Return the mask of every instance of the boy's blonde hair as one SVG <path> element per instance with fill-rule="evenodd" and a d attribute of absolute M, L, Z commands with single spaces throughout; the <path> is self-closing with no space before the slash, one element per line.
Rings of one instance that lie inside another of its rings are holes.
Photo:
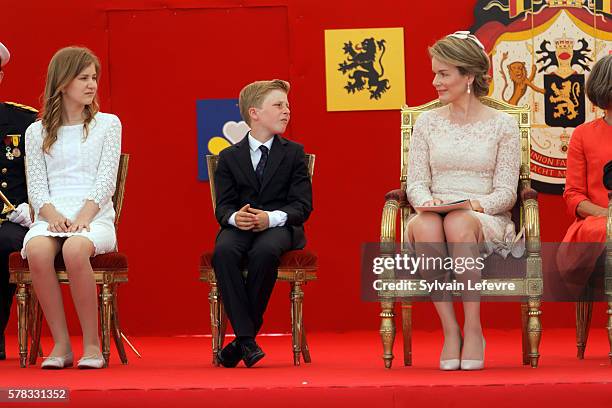
<path fill-rule="evenodd" d="M 242 118 L 249 126 L 251 125 L 250 121 L 249 110 L 252 107 L 261 108 L 264 99 L 272 90 L 280 90 L 287 94 L 289 93 L 290 85 L 287 81 L 276 79 L 271 80 L 257 81 L 246 85 L 241 91 L 239 97 L 239 107 Z"/>

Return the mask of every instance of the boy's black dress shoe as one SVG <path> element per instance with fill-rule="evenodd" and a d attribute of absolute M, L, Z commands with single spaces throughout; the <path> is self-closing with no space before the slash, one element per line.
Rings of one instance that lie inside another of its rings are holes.
<path fill-rule="evenodd" d="M 260 360 L 266 355 L 262 350 L 256 343 L 253 338 L 248 340 L 240 342 L 240 348 L 242 352 L 242 359 L 247 367 L 249 368 L 256 364 Z"/>
<path fill-rule="evenodd" d="M 5 338 L 4 334 L 1 334 L 0 337 L 0 360 L 4 360 L 6 359 L 5 346 Z"/>
<path fill-rule="evenodd" d="M 242 352 L 237 340 L 235 339 L 225 346 L 217 355 L 217 360 L 223 367 L 230 368 L 236 367 L 242 358 Z"/>

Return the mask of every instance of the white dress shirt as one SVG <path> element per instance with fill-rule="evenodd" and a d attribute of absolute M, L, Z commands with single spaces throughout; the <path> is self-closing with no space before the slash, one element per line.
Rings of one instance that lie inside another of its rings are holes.
<path fill-rule="evenodd" d="M 261 154 L 260 146 L 263 145 L 267 147 L 270 152 L 274 138 L 269 139 L 267 142 L 263 143 L 252 137 L 249 130 L 248 136 L 247 134 L 250 150 L 250 155 L 253 168 L 255 170 L 261 158 Z M 287 219 L 287 215 L 285 212 L 278 210 L 266 211 L 269 218 L 269 228 L 271 228 L 285 225 Z M 230 225 L 237 227 L 235 220 L 236 214 L 238 212 L 234 212 L 230 217 L 228 221 Z"/>

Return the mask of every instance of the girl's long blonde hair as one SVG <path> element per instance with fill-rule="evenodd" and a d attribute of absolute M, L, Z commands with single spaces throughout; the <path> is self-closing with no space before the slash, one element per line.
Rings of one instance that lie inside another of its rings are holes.
<path fill-rule="evenodd" d="M 63 105 L 62 102 L 62 92 L 74 78 L 76 78 L 81 72 L 92 64 L 95 66 L 96 73 L 99 78 L 100 70 L 100 64 L 98 59 L 89 49 L 81 47 L 67 47 L 61 49 L 55 53 L 50 62 L 48 68 L 44 97 L 42 120 L 42 124 L 45 134 L 43 141 L 43 151 L 48 154 L 51 147 L 57 140 L 58 129 L 63 125 L 62 120 Z M 84 123 L 85 137 L 87 137 L 89 126 L 94 117 L 99 110 L 97 94 L 91 104 L 85 106 L 84 113 Z"/>

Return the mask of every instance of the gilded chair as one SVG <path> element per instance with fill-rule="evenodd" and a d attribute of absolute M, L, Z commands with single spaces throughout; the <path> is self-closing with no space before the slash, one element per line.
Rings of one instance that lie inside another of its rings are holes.
<path fill-rule="evenodd" d="M 537 368 L 539 356 L 539 346 L 541 335 L 540 308 L 543 285 L 538 203 L 536 191 L 531 188 L 530 173 L 530 110 L 528 106 L 518 107 L 485 96 L 480 100 L 487 106 L 507 113 L 516 119 L 520 131 L 521 155 L 520 175 L 518 189 L 517 202 L 512 212 L 512 218 L 518 230 L 525 227 L 526 251 L 524 257 L 527 272 L 523 276 L 499 279 L 499 277 L 487 278 L 488 282 L 511 282 L 515 284 L 515 290 L 501 289 L 482 291 L 483 296 L 504 296 L 519 297 L 526 300 L 521 306 L 522 318 L 522 363 Z M 411 136 L 415 121 L 421 113 L 442 106 L 438 99 L 416 107 L 401 107 L 401 167 L 400 180 L 401 188 L 387 193 L 382 214 L 381 231 L 381 248 L 397 242 L 396 232 L 397 220 L 399 215 L 400 243 L 406 242 L 405 230 L 409 216 L 415 211 L 407 201 L 406 191 L 407 169 Z M 383 358 L 386 369 L 391 367 L 393 358 L 393 346 L 395 335 L 394 307 L 398 298 L 404 299 L 401 304 L 404 362 L 406 366 L 412 365 L 412 302 L 406 297 L 398 297 L 397 293 L 379 292 L 381 307 L 381 318 L 380 333 L 383 345 Z M 486 264 L 490 262 L 495 253 L 489 257 Z"/>
<path fill-rule="evenodd" d="M 606 326 L 610 348 L 608 355 L 612 365 L 612 191 L 607 194 L 609 198 L 606 231 L 606 249 L 602 255 L 605 263 L 604 292 L 607 298 L 607 313 L 608 317 Z M 577 357 L 583 360 L 587 342 L 591 323 L 593 302 L 591 301 L 576 302 L 576 327 Z"/>
<path fill-rule="evenodd" d="M 117 285 L 128 282 L 128 259 L 126 255 L 120 252 L 96 255 L 90 259 L 96 284 L 100 287 L 98 304 L 99 308 L 102 337 L 102 351 L 107 367 L 110 356 L 110 337 L 113 336 L 120 358 L 124 365 L 128 362 L 123 343 L 117 303 Z M 16 252 L 10 255 L 9 264 L 10 282 L 17 285 L 17 295 L 18 337 L 20 356 L 20 367 L 25 368 L 28 354 L 28 331 L 31 335 L 31 339 L 29 364 L 35 365 L 39 352 L 42 321 L 42 312 L 31 283 L 31 276 L 27 260 L 23 260 L 20 253 Z M 120 158 L 115 194 L 113 196 L 113 205 L 116 213 L 115 227 L 117 231 L 124 198 L 126 177 L 128 169 L 129 155 L 124 153 Z M 69 283 L 68 277 L 61 253 L 55 258 L 55 267 L 59 282 L 65 284 Z"/>
<path fill-rule="evenodd" d="M 318 259 L 315 253 L 305 250 L 294 250 L 284 253 L 280 260 L 277 280 L 290 283 L 291 318 L 292 334 L 292 345 L 294 360 L 294 365 L 299 366 L 302 355 L 305 363 L 310 363 L 311 359 L 305 333 L 303 318 L 303 301 L 304 293 L 302 288 L 306 283 L 317 279 L 317 265 Z M 227 320 L 212 264 L 212 250 L 202 254 L 200 262 L 200 280 L 210 284 L 209 299 L 212 340 L 212 360 L 214 365 L 218 366 L 217 354 L 223 347 L 227 324 Z M 206 155 L 212 200 L 213 212 L 216 205 L 216 194 L 214 176 L 219 159 L 219 155 Z M 315 155 L 306 154 L 306 163 L 311 182 L 314 171 Z M 245 269 L 242 274 L 246 277 L 247 272 Z"/>

